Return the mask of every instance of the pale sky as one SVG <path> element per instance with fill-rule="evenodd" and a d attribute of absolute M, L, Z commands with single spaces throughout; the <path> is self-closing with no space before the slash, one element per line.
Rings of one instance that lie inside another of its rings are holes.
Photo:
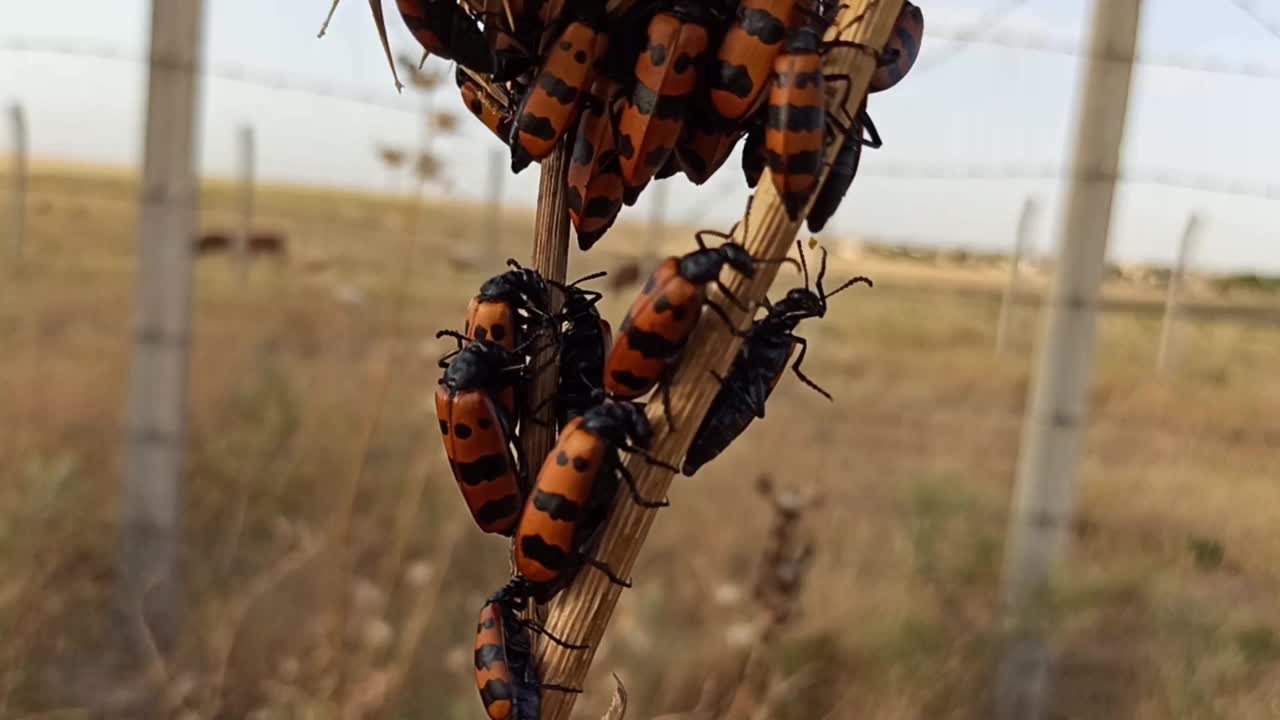
<path fill-rule="evenodd" d="M 1026 39 L 1079 46 L 1088 5 L 1084 0 L 951 0 L 922 3 L 927 30 L 919 63 L 899 86 L 871 97 L 869 108 L 886 144 L 864 154 L 859 178 L 825 234 L 882 237 L 918 244 L 1003 249 L 1010 245 L 1020 206 L 1030 192 L 1044 205 L 1036 246 L 1046 252 L 1057 235 L 1060 184 L 1053 180 L 924 179 L 901 176 L 922 170 L 962 171 L 970 167 L 1060 171 L 1066 165 L 1081 59 L 1067 55 L 1003 46 Z M 381 143 L 412 145 L 419 141 L 421 96 L 408 90 L 397 97 L 364 0 L 344 0 L 325 38 L 315 38 L 329 0 L 206 0 L 205 63 L 213 69 L 239 68 L 379 100 L 372 105 L 205 76 L 202 92 L 201 171 L 214 176 L 233 173 L 235 127 L 250 121 L 258 134 L 260 175 L 264 179 L 381 189 L 389 184 L 374 149 Z M 1280 39 L 1230 1 L 1145 0 L 1140 54 L 1155 59 L 1205 60 L 1260 69 L 1262 77 L 1192 71 L 1147 64 L 1137 69 L 1122 162 L 1125 174 L 1143 179 L 1163 175 L 1210 185 L 1235 182 L 1280 189 Z M 57 48 L 98 49 L 140 58 L 146 51 L 150 4 L 140 0 L 0 0 L 0 102 L 21 101 L 28 114 L 35 157 L 135 166 L 140 160 L 145 73 L 143 64 L 50 52 Z M 1202 267 L 1280 270 L 1280 199 L 1251 198 L 1126 181 L 1118 193 L 1110 251 L 1112 259 L 1170 261 L 1187 214 L 1201 212 L 1206 228 L 1194 260 Z M 434 142 L 447 164 L 455 195 L 483 198 L 490 153 L 501 145 L 465 111 L 451 81 L 433 95 L 433 105 L 461 113 L 463 135 Z M 698 189 L 679 176 L 665 181 L 670 219 L 720 227 L 733 221 L 748 197 L 736 154 L 710 182 Z M 534 167 L 505 180 L 509 205 L 532 206 L 538 180 Z M 969 32 L 980 18 L 1011 7 L 985 43 L 959 43 L 945 39 Z M 387 1 L 394 50 L 420 52 Z M 1246 0 L 1272 27 L 1280 27 L 1280 0 Z M 634 208 L 624 208 L 624 217 L 645 221 L 653 184 Z M 432 60 L 432 68 L 453 73 L 442 61 Z"/>

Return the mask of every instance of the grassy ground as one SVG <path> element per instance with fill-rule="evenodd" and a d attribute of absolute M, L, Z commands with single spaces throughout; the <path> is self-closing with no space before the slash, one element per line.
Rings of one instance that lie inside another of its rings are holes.
<path fill-rule="evenodd" d="M 466 299 L 507 255 L 526 256 L 528 215 L 509 212 L 498 248 L 476 235 L 481 209 L 431 204 L 412 243 L 406 212 L 379 198 L 279 188 L 262 191 L 262 225 L 287 232 L 291 255 L 286 264 L 258 263 L 244 289 L 223 257 L 201 259 L 197 275 L 186 571 L 188 617 L 177 655 L 164 668 L 171 703 L 200 717 L 243 717 L 253 708 L 274 708 L 266 717 L 333 717 L 482 718 L 471 674 L 471 646 L 479 602 L 506 578 L 505 544 L 471 527 L 443 460 L 428 399 L 446 343 L 429 339 L 437 328 L 459 326 Z M 633 718 L 694 717 L 731 696 L 755 608 L 748 593 L 769 537 L 770 510 L 751 488 L 760 472 L 786 486 L 819 489 L 825 498 L 811 514 L 817 553 L 796 616 L 764 655 L 773 671 L 768 718 L 983 718 L 994 665 L 997 577 L 1036 320 L 1029 308 L 1017 316 L 1014 351 L 997 360 L 990 353 L 998 298 L 979 277 L 948 275 L 983 292 L 938 291 L 929 275 L 883 261 L 837 264 L 835 278 L 860 271 L 880 282 L 839 296 L 828 319 L 801 327 L 811 342 L 807 373 L 835 395 L 833 405 L 788 378 L 771 399 L 769 415 L 695 479 L 678 480 L 620 604 L 580 706 L 583 717 L 600 717 L 615 671 L 631 690 Z M 1056 718 L 1270 718 L 1280 716 L 1280 543 L 1274 536 L 1280 521 L 1280 380 L 1274 372 L 1280 330 L 1248 318 L 1195 316 L 1179 334 L 1179 372 L 1163 381 L 1151 373 L 1160 315 L 1129 308 L 1104 315 L 1073 540 L 1057 600 Z M 0 289 L 0 717 L 82 717 L 75 708 L 101 692 L 85 669 L 106 638 L 134 265 L 134 186 L 121 177 L 43 172 L 33 182 L 30 258 Z M 587 256 L 575 252 L 571 274 L 617 267 L 620 251 L 648 247 L 638 229 L 620 228 Z M 209 229 L 235 227 L 228 187 L 207 189 L 202 222 Z M 635 289 L 609 294 L 604 309 L 616 324 Z M 342 553 L 318 542 L 350 520 Z M 351 599 L 352 626 L 338 629 L 333 619 L 343 597 Z M 350 559 L 355 578 L 333 572 Z M 1116 290 L 1150 300 L 1157 291 Z"/>

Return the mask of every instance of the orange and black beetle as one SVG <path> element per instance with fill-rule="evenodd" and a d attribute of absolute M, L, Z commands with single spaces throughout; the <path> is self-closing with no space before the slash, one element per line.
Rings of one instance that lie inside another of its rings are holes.
<path fill-rule="evenodd" d="M 765 94 L 773 69 L 774 61 L 792 25 L 796 0 L 742 0 L 738 5 L 736 18 L 727 31 L 718 49 L 715 64 L 709 76 L 710 100 L 716 114 L 727 121 L 741 121 L 755 111 Z"/>
<path fill-rule="evenodd" d="M 705 58 L 709 52 L 711 28 L 717 19 L 716 9 L 696 0 L 676 0 L 670 8 L 656 13 L 650 20 L 647 31 L 648 46 L 639 54 L 634 67 L 635 82 L 631 95 L 624 104 L 618 128 L 618 148 L 623 176 L 628 186 L 628 196 L 632 202 L 646 184 L 667 162 L 680 136 L 687 106 L 699 86 Z"/>
<path fill-rule="evenodd" d="M 445 330 L 436 336 L 450 335 L 458 339 L 461 348 L 439 362 L 445 370 L 435 393 L 435 406 L 446 451 L 456 482 L 473 517 L 483 531 L 510 536 L 518 521 L 527 487 L 510 445 L 513 439 L 514 423 L 508 414 L 494 399 L 499 390 L 522 382 L 526 375 L 524 358 L 487 340 L 474 340 L 462 347 L 463 337 Z"/>
<path fill-rule="evenodd" d="M 524 96 L 516 113 L 510 144 L 512 151 L 512 170 L 519 173 L 533 160 L 541 160 L 550 154 L 559 140 L 577 121 L 580 108 L 591 86 L 597 66 L 603 59 L 608 48 L 609 36 L 602 28 L 602 21 L 598 18 L 582 17 L 567 24 L 547 55 L 535 80 Z"/>
<path fill-rule="evenodd" d="M 729 241 L 715 248 L 706 247 L 703 235 L 730 236 L 701 230 L 695 235 L 700 249 L 680 257 L 672 256 L 665 259 L 653 273 L 625 316 L 616 342 L 606 364 L 605 387 L 610 396 L 625 399 L 639 398 L 653 388 L 664 376 L 680 355 L 705 306 L 710 307 L 729 323 L 724 311 L 706 298 L 706 284 L 716 283 L 729 299 L 740 305 L 719 280 L 721 270 L 726 264 L 748 277 L 753 277 L 756 260 L 740 245 Z"/>
<path fill-rule="evenodd" d="M 613 582 L 628 587 L 629 583 L 617 577 L 610 568 L 591 556 L 609 506 L 619 486 L 619 479 L 626 481 L 636 502 L 646 507 L 662 507 L 668 503 L 649 501 L 640 497 L 618 454 L 619 449 L 645 454 L 652 437 L 652 430 L 641 408 L 635 403 L 604 401 L 568 423 L 544 462 L 527 501 L 515 534 L 515 562 L 517 573 L 531 582 L 531 596 L 539 602 L 546 602 L 571 581 L 583 563 L 603 571 Z"/>
<path fill-rule="evenodd" d="M 519 618 L 517 608 L 529 598 L 530 589 L 526 579 L 516 577 L 489 598 L 482 607 L 476 631 L 474 656 L 477 688 L 490 720 L 540 720 L 540 690 L 549 689 L 577 693 L 579 689 L 540 683 L 530 656 L 532 648 L 530 630 L 537 632 L 568 649 L 585 649 L 586 646 L 568 644 L 551 635 L 537 623 Z"/>
<path fill-rule="evenodd" d="M 905 2 L 886 46 L 883 56 L 886 63 L 876 70 L 870 81 L 868 91 L 873 93 L 889 89 L 898 83 L 910 71 L 920 52 L 924 29 L 923 14 L 919 7 L 909 2 Z"/>
<path fill-rule="evenodd" d="M 462 65 L 475 72 L 488 74 L 493 72 L 493 55 L 483 33 L 472 16 L 454 0 L 396 0 L 398 11 L 409 30 L 427 52 Z"/>

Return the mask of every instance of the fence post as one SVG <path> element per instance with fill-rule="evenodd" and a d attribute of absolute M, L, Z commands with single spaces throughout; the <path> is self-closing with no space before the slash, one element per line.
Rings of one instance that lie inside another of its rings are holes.
<path fill-rule="evenodd" d="M 1075 471 L 1081 432 L 1086 420 L 1087 392 L 1095 344 L 1095 313 L 1103 274 L 1121 144 L 1123 138 L 1142 0 L 1095 0 L 1084 87 L 1076 117 L 1075 147 L 1066 206 L 1058 235 L 1059 254 L 1033 389 L 1025 415 L 1004 569 L 1004 629 L 1008 634 L 1008 645 L 999 671 L 995 715 L 1001 720 L 1040 720 L 1044 715 L 1049 682 L 1047 640 L 1050 619 L 1041 611 L 1072 512 Z"/>
<path fill-rule="evenodd" d="M 254 223 L 256 146 L 253 126 L 246 124 L 239 129 L 238 137 L 239 157 L 239 216 L 240 232 L 235 255 L 241 286 L 247 284 L 250 262 L 250 243 Z"/>
<path fill-rule="evenodd" d="M 1171 369 L 1173 336 L 1180 294 L 1187 263 L 1191 252 L 1196 243 L 1202 224 L 1198 216 L 1192 212 L 1188 219 L 1181 238 L 1176 264 L 1169 275 L 1164 315 L 1156 359 L 1156 369 L 1158 373 L 1164 373 Z"/>
<path fill-rule="evenodd" d="M 149 640 L 164 654 L 172 650 L 180 622 L 181 602 L 179 572 L 191 307 L 193 243 L 200 187 L 194 170 L 196 121 L 203 12 L 203 0 L 152 0 L 148 87 L 132 355 L 127 406 L 125 461 L 115 609 L 125 651 L 137 654 Z M 133 656 L 136 662 L 147 662 L 145 653 Z"/>
<path fill-rule="evenodd" d="M 1017 228 L 1014 246 L 1006 285 L 1002 298 L 997 323 L 995 339 L 995 355 L 1000 356 L 1006 348 L 1008 341 L 1009 326 L 1012 318 L 1012 305 L 1016 296 L 1021 261 L 1029 245 L 1033 227 L 1038 211 L 1038 205 L 1031 196 L 1027 196 L 1024 200 Z"/>
<path fill-rule="evenodd" d="M 15 102 L 11 107 L 13 174 L 10 205 L 12 227 L 11 252 L 15 262 L 21 262 L 25 251 L 26 211 L 26 196 L 28 185 L 28 144 L 29 140 L 24 109 L 20 103 Z"/>

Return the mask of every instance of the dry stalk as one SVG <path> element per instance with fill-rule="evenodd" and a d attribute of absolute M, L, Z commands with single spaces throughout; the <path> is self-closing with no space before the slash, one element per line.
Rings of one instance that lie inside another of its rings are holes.
<path fill-rule="evenodd" d="M 726 373 L 742 342 L 722 322 L 701 322 L 689 341 L 687 354 L 670 383 L 671 412 L 676 428 L 666 425 L 660 391 L 650 402 L 646 411 L 656 430 L 651 453 L 669 463 L 679 463 L 719 387 L 711 372 Z M 546 624 L 551 633 L 570 642 L 590 645 L 587 650 L 568 650 L 541 640 L 535 652 L 539 675 L 544 682 L 580 688 L 622 590 L 602 574 L 588 569 L 580 573 L 553 604 Z M 785 258 L 801 225 L 788 219 L 766 169 L 744 222 L 737 227 L 738 240 L 758 259 Z M 623 577 L 629 576 L 654 519 L 654 511 L 636 506 L 627 493 L 619 493 L 595 556 Z M 827 39 L 851 40 L 875 48 L 884 48 L 902 5 L 902 0 L 849 0 L 827 34 Z M 844 119 L 855 117 L 875 68 L 875 55 L 860 49 L 842 48 L 829 51 L 824 61 L 824 72 L 850 76 L 847 96 L 840 84 L 828 88 L 828 108 Z M 725 307 L 738 330 L 745 329 L 776 276 L 778 264 L 763 264 L 751 280 L 729 270 L 725 279 L 732 293 L 749 305 L 747 313 L 726 302 L 713 287 L 710 298 Z M 645 497 L 665 497 L 672 480 L 671 472 L 633 456 L 626 463 Z M 567 720 L 578 695 L 548 690 L 543 695 L 542 720 Z M 828 148 L 820 179 L 824 179 L 840 145 L 834 143 Z"/>
<path fill-rule="evenodd" d="M 803 516 L 821 497 L 811 492 L 806 495 L 777 490 L 768 474 L 757 479 L 757 489 L 772 507 L 774 518 L 769 534 L 769 543 L 763 550 L 754 595 L 761 615 L 757 639 L 746 654 L 738 685 L 723 715 L 727 717 L 747 717 L 764 712 L 778 688 L 773 681 L 771 660 L 777 639 L 794 614 L 799 602 L 803 584 L 815 552 L 815 542 Z"/>
<path fill-rule="evenodd" d="M 569 220 L 565 195 L 565 188 L 573 137 L 572 132 L 562 139 L 550 156 L 541 161 L 539 191 L 536 211 L 532 266 L 546 279 L 562 283 L 566 279 L 569 247 Z M 526 399 L 519 438 L 522 462 L 530 482 L 536 479 L 544 460 L 554 446 L 556 439 L 554 404 L 548 401 L 559 389 L 559 362 L 558 343 L 550 328 L 544 328 L 534 342 L 533 366 L 542 369 L 529 385 L 531 391 Z M 563 302 L 562 292 L 551 286 L 548 301 L 551 315 L 559 312 Z M 540 621 L 545 615 L 545 609 L 530 600 L 527 608 L 531 617 Z M 515 573 L 515 551 L 510 554 L 511 572 Z"/>
<path fill-rule="evenodd" d="M 613 677 L 615 681 L 615 690 L 609 707 L 604 716 L 602 716 L 602 720 L 624 720 L 627 708 L 628 695 L 624 685 L 619 677 L 615 673 Z"/>
<path fill-rule="evenodd" d="M 546 279 L 563 283 L 566 277 L 569 247 L 569 220 L 565 198 L 565 185 L 572 140 L 570 135 L 562 141 L 551 155 L 542 161 L 535 227 L 532 266 Z M 522 455 L 530 479 L 536 478 L 543 460 L 553 447 L 556 437 L 552 403 L 546 401 L 558 390 L 558 361 L 557 344 L 548 332 L 544 331 L 535 343 L 534 365 L 542 369 L 531 385 L 532 389 L 525 410 L 525 417 L 532 417 L 534 422 L 522 423 L 520 438 Z M 552 315 L 559 311 L 563 300 L 560 290 L 550 288 L 549 308 Z M 535 408 L 541 408 L 539 415 L 531 414 Z"/>

